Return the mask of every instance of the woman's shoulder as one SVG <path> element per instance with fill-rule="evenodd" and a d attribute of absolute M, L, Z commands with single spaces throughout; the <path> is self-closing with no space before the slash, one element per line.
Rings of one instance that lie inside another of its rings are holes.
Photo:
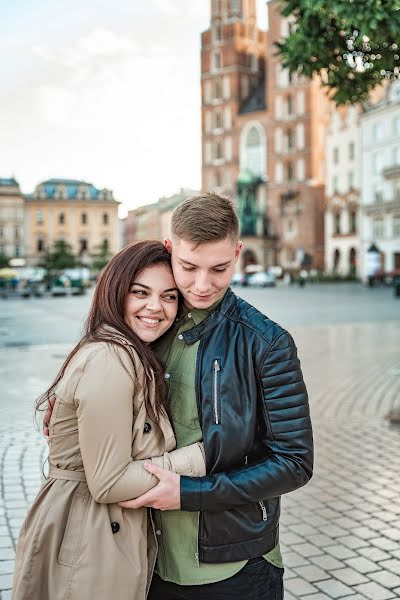
<path fill-rule="evenodd" d="M 93 362 L 100 363 L 105 362 L 109 365 L 122 365 L 130 371 L 139 372 L 143 371 L 143 365 L 140 359 L 138 352 L 132 344 L 126 342 L 124 338 L 120 338 L 107 341 L 102 341 L 90 342 L 84 345 L 78 352 L 76 356 L 77 361 L 85 363 Z"/>

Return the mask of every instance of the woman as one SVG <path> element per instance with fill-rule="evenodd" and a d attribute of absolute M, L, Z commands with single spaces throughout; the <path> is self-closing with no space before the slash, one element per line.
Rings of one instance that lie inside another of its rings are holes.
<path fill-rule="evenodd" d="M 174 322 L 178 305 L 178 293 L 172 274 L 169 254 L 160 242 L 141 242 L 126 247 L 108 263 L 98 281 L 83 337 L 68 357 L 54 382 L 38 401 L 38 408 L 54 394 L 56 399 L 49 426 L 49 474 L 23 524 L 18 541 L 12 600 L 85 600 L 90 597 L 100 600 L 141 600 L 145 598 L 151 578 L 156 554 L 156 544 L 151 517 L 145 508 L 134 511 L 121 508 L 117 503 L 138 496 L 157 484 L 157 479 L 143 468 L 146 458 L 178 473 L 199 476 L 206 472 L 201 446 L 196 444 L 174 451 L 175 439 L 167 414 L 165 385 L 162 367 L 148 345 L 163 334 Z"/>

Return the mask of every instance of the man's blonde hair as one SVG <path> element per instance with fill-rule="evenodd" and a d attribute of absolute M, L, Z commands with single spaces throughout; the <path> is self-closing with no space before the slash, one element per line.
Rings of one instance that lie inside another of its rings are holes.
<path fill-rule="evenodd" d="M 232 241 L 237 242 L 239 238 L 239 221 L 232 201 L 228 198 L 215 193 L 207 193 L 188 198 L 178 205 L 173 213 L 171 223 L 171 235 L 177 237 L 186 241 L 193 242 L 196 247 L 204 243 L 221 241 L 229 237 Z"/>

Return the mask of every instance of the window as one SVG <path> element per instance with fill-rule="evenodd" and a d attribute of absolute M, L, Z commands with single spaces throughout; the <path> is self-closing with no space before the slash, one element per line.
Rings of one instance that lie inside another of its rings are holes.
<path fill-rule="evenodd" d="M 225 140 L 225 157 L 227 161 L 231 161 L 232 159 L 232 139 L 231 137 L 227 137 Z"/>
<path fill-rule="evenodd" d="M 356 211 L 352 210 L 354 211 L 350 211 L 349 219 L 349 223 L 350 233 L 356 233 L 357 229 L 357 215 Z"/>
<path fill-rule="evenodd" d="M 214 33 L 214 41 L 221 41 L 222 37 L 222 30 L 221 23 L 219 22 L 215 24 Z"/>
<path fill-rule="evenodd" d="M 286 178 L 288 182 L 293 181 L 294 175 L 293 170 L 293 166 L 291 162 L 288 162 L 286 166 Z"/>
<path fill-rule="evenodd" d="M 80 245 L 79 254 L 82 254 L 83 252 L 87 252 L 88 248 L 88 246 L 87 239 L 83 238 L 81 239 L 80 240 Z"/>
<path fill-rule="evenodd" d="M 299 91 L 297 95 L 297 111 L 298 115 L 303 115 L 305 111 L 305 102 L 304 93 L 303 91 Z"/>
<path fill-rule="evenodd" d="M 206 112 L 205 115 L 205 129 L 206 133 L 209 133 L 211 131 L 212 127 L 212 115 L 210 112 Z"/>
<path fill-rule="evenodd" d="M 305 164 L 304 159 L 298 159 L 296 164 L 297 178 L 298 181 L 304 181 L 305 177 Z"/>
<path fill-rule="evenodd" d="M 354 142 L 350 142 L 349 145 L 349 158 L 350 160 L 354 159 L 355 155 L 355 146 Z"/>
<path fill-rule="evenodd" d="M 65 214 L 63 213 L 59 213 L 58 222 L 60 225 L 64 225 L 65 223 Z"/>
<path fill-rule="evenodd" d="M 108 225 L 109 223 L 109 217 L 108 213 L 103 213 L 103 218 L 102 216 L 103 224 L 104 225 Z"/>
<path fill-rule="evenodd" d="M 376 143 L 382 140 L 384 136 L 384 127 L 382 122 L 378 122 L 373 125 L 372 134 L 373 132 L 373 139 Z"/>
<path fill-rule="evenodd" d="M 211 162 L 212 158 L 211 144 L 210 142 L 206 142 L 205 149 L 205 160 L 206 164 L 209 164 Z"/>
<path fill-rule="evenodd" d="M 44 220 L 42 211 L 38 209 L 37 211 L 36 209 L 35 221 L 36 219 L 36 224 L 43 224 Z"/>
<path fill-rule="evenodd" d="M 241 0 L 231 0 L 230 3 L 231 11 L 234 12 L 240 12 L 240 8 Z"/>
<path fill-rule="evenodd" d="M 231 111 L 230 107 L 226 107 L 224 110 L 224 123 L 225 129 L 231 129 L 232 124 L 231 115 Z"/>
<path fill-rule="evenodd" d="M 222 145 L 221 141 L 216 141 L 215 146 L 215 158 L 218 159 L 218 160 L 223 158 L 222 149 Z"/>
<path fill-rule="evenodd" d="M 374 201 L 378 203 L 382 202 L 383 200 L 383 194 L 382 190 L 377 188 L 374 192 Z"/>
<path fill-rule="evenodd" d="M 204 93 L 205 95 L 205 103 L 209 103 L 211 100 L 211 81 L 210 83 L 209 81 L 205 83 Z"/>
<path fill-rule="evenodd" d="M 289 129 L 287 132 L 287 148 L 288 150 L 292 150 L 294 148 L 294 144 L 293 131 Z"/>
<path fill-rule="evenodd" d="M 393 219 L 393 236 L 395 237 L 399 237 L 400 235 L 400 215 L 396 215 Z"/>
<path fill-rule="evenodd" d="M 222 129 L 223 125 L 222 120 L 222 114 L 219 110 L 215 112 L 215 128 L 218 129 Z"/>
<path fill-rule="evenodd" d="M 348 189 L 351 191 L 355 190 L 355 173 L 352 171 L 351 170 L 348 174 Z"/>
<path fill-rule="evenodd" d="M 222 183 L 221 173 L 218 171 L 217 171 L 215 176 L 216 186 L 218 188 L 220 188 Z"/>
<path fill-rule="evenodd" d="M 384 167 L 384 155 L 380 152 L 375 152 L 373 155 L 373 173 L 377 175 L 381 173 Z"/>
<path fill-rule="evenodd" d="M 39 238 L 37 241 L 37 252 L 43 252 L 44 250 L 44 244 L 43 240 Z"/>
<path fill-rule="evenodd" d="M 305 144 L 305 140 L 304 125 L 301 123 L 297 125 L 296 130 L 296 144 L 298 149 L 300 150 L 304 149 Z"/>
<path fill-rule="evenodd" d="M 340 213 L 335 213 L 334 218 L 334 233 L 336 234 L 340 234 L 341 232 L 341 217 Z"/>
<path fill-rule="evenodd" d="M 287 98 L 286 105 L 287 103 L 287 113 L 288 115 L 292 115 L 293 113 L 293 99 L 291 95 L 290 94 Z"/>
<path fill-rule="evenodd" d="M 221 82 L 218 80 L 217 79 L 214 83 L 214 98 L 217 99 L 221 99 L 222 94 L 221 91 Z"/>
<path fill-rule="evenodd" d="M 213 0 L 213 9 L 214 13 L 220 13 L 221 9 L 221 4 L 220 0 Z"/>
<path fill-rule="evenodd" d="M 249 93 L 249 81 L 247 76 L 242 76 L 241 79 L 241 95 L 242 99 L 244 99 L 248 97 Z"/>
<path fill-rule="evenodd" d="M 332 192 L 335 194 L 339 193 L 338 192 L 338 177 L 336 174 L 332 179 Z"/>
<path fill-rule="evenodd" d="M 229 99 L 231 94 L 231 85 L 230 78 L 229 76 L 225 76 L 223 80 L 223 84 L 224 96 L 225 99 Z"/>
<path fill-rule="evenodd" d="M 334 147 L 333 150 L 333 162 L 334 164 L 338 164 L 339 160 L 339 149 L 336 147 Z"/>
<path fill-rule="evenodd" d="M 86 213 L 82 213 L 81 216 L 81 223 L 82 225 L 86 225 L 87 223 L 87 215 Z"/>
<path fill-rule="evenodd" d="M 400 116 L 396 116 L 394 120 L 394 132 L 396 136 L 400 136 Z"/>
<path fill-rule="evenodd" d="M 376 239 L 383 238 L 384 236 L 384 223 L 383 218 L 374 218 L 372 222 L 373 237 Z"/>
<path fill-rule="evenodd" d="M 222 65 L 222 61 L 221 54 L 220 52 L 215 52 L 213 56 L 213 64 L 214 70 L 218 70 L 221 69 Z"/>
<path fill-rule="evenodd" d="M 282 183 L 283 179 L 283 166 L 281 162 L 277 162 L 275 166 L 275 180 L 278 184 Z"/>
<path fill-rule="evenodd" d="M 275 116 L 278 120 L 282 118 L 282 108 L 283 110 L 282 103 L 282 98 L 279 96 L 278 95 L 275 99 Z"/>
<path fill-rule="evenodd" d="M 393 149 L 393 165 L 398 166 L 400 165 L 400 146 L 398 146 Z"/>
<path fill-rule="evenodd" d="M 282 130 L 278 128 L 275 131 L 275 151 L 278 153 L 282 152 Z"/>
<path fill-rule="evenodd" d="M 250 171 L 253 175 L 260 176 L 264 173 L 263 156 L 264 156 L 263 143 L 260 133 L 257 128 L 253 126 L 248 131 L 245 143 L 245 150 L 246 154 L 245 161 L 245 168 Z"/>

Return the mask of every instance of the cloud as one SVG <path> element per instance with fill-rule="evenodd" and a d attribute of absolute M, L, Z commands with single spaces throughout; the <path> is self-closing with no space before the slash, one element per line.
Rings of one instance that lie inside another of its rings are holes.
<path fill-rule="evenodd" d="M 153 3 L 158 10 L 164 13 L 172 15 L 173 14 L 177 14 L 178 12 L 178 8 L 177 3 L 172 0 L 153 0 Z"/>

